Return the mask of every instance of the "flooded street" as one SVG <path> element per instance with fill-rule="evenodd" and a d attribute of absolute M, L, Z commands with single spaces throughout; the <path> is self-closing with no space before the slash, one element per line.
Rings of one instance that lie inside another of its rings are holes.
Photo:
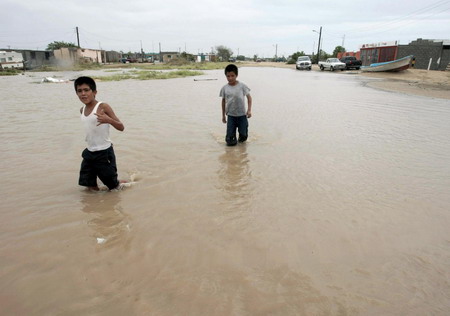
<path fill-rule="evenodd" d="M 4 315 L 390 315 L 447 315 L 450 305 L 450 101 L 376 90 L 366 86 L 368 81 L 378 80 L 347 73 L 304 71 L 289 69 L 241 67 L 238 79 L 250 86 L 253 104 L 248 143 L 228 148 L 224 140 L 226 126 L 221 121 L 219 90 L 227 82 L 222 70 L 206 71 L 202 76 L 166 80 L 97 82 L 97 100 L 109 103 L 126 127 L 124 133 L 111 129 L 120 178 L 135 181 L 136 185 L 119 192 L 90 193 L 78 186 L 78 174 L 85 142 L 79 115 L 80 104 L 72 83 L 39 83 L 45 72 L 0 78 L 1 154 L 0 259 L 0 306 Z M 55 73 L 68 80 L 83 75 L 99 75 L 100 71 Z"/>

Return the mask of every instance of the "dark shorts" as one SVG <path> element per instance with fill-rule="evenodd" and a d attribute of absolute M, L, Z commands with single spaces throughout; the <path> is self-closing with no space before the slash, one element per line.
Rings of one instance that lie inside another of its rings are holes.
<path fill-rule="evenodd" d="M 81 164 L 79 180 L 79 185 L 89 187 L 97 187 L 97 176 L 110 190 L 116 188 L 119 184 L 117 172 L 116 160 L 112 144 L 108 149 L 92 152 L 87 149 L 82 152 L 82 157 L 83 159 Z"/>
<path fill-rule="evenodd" d="M 225 139 L 228 146 L 232 146 L 236 145 L 238 141 L 241 142 L 245 142 L 248 137 L 248 120 L 246 115 L 237 117 L 232 116 L 228 115 L 227 120 L 227 130 Z M 236 140 L 236 128 L 239 134 L 239 138 Z"/>

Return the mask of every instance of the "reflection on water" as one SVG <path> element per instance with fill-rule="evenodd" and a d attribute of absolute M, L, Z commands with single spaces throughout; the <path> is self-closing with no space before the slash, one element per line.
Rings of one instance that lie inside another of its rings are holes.
<path fill-rule="evenodd" d="M 219 156 L 220 168 L 217 172 L 220 180 L 219 184 L 220 188 L 224 193 L 225 200 L 235 207 L 248 205 L 252 199 L 253 190 L 251 186 L 251 168 L 249 163 L 250 161 L 247 151 L 247 144 L 238 144 L 237 146 L 231 147 L 225 147 L 225 153 Z"/>
<path fill-rule="evenodd" d="M 87 223 L 92 230 L 92 235 L 98 244 L 102 246 L 102 249 L 114 247 L 119 245 L 123 247 L 128 248 L 131 241 L 130 233 L 131 229 L 130 218 L 123 210 L 121 203 L 120 192 L 83 192 L 81 201 L 83 206 L 82 211 L 90 215 L 90 218 Z"/>

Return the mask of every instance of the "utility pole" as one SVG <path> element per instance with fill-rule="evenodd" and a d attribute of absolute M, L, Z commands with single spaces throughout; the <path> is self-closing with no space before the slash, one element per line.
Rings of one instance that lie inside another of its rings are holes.
<path fill-rule="evenodd" d="M 79 34 L 78 27 L 76 27 L 76 31 L 77 37 L 78 48 L 80 48 Z"/>
<path fill-rule="evenodd" d="M 320 28 L 319 35 L 318 49 L 317 56 L 317 63 L 319 63 L 320 55 L 321 38 L 322 29 L 322 25 Z"/>
<path fill-rule="evenodd" d="M 100 60 L 101 58 L 102 60 L 102 53 L 101 55 L 102 51 L 101 44 L 99 41 L 99 51 L 100 55 L 100 59 L 99 58 L 97 56 L 97 63 L 101 64 L 100 63 Z"/>
<path fill-rule="evenodd" d="M 154 45 L 154 41 L 152 41 L 152 61 L 154 64 L 155 60 L 155 54 Z"/>
<path fill-rule="evenodd" d="M 144 57 L 143 54 L 144 56 L 142 45 L 142 40 L 140 40 L 141 48 L 141 61 L 144 62 Z"/>
<path fill-rule="evenodd" d="M 342 43 L 342 47 L 344 47 L 345 35 L 344 33 Z"/>

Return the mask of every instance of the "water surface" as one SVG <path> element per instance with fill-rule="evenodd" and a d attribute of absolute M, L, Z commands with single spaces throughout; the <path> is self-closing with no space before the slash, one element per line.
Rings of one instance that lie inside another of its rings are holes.
<path fill-rule="evenodd" d="M 224 146 L 225 125 L 221 121 L 219 90 L 226 82 L 222 70 L 208 71 L 203 76 L 170 80 L 98 82 L 98 99 L 109 103 L 125 125 L 125 132 L 112 131 L 120 178 L 137 181 L 134 186 L 121 192 L 90 193 L 77 186 L 84 136 L 79 117 L 80 104 L 71 83 L 38 84 L 47 73 L 28 73 L 24 76 L 0 77 L 1 157 L 0 174 L 3 180 L 0 231 L 0 301 L 4 314 L 43 315 L 54 314 L 163 315 L 445 315 L 450 307 L 450 212 L 450 101 L 379 91 L 365 86 L 369 79 L 349 74 L 270 68 L 240 68 L 239 79 L 250 86 L 254 104 L 247 143 L 232 147 Z M 57 73 L 62 78 L 71 79 L 83 74 L 98 75 L 99 71 Z"/>

